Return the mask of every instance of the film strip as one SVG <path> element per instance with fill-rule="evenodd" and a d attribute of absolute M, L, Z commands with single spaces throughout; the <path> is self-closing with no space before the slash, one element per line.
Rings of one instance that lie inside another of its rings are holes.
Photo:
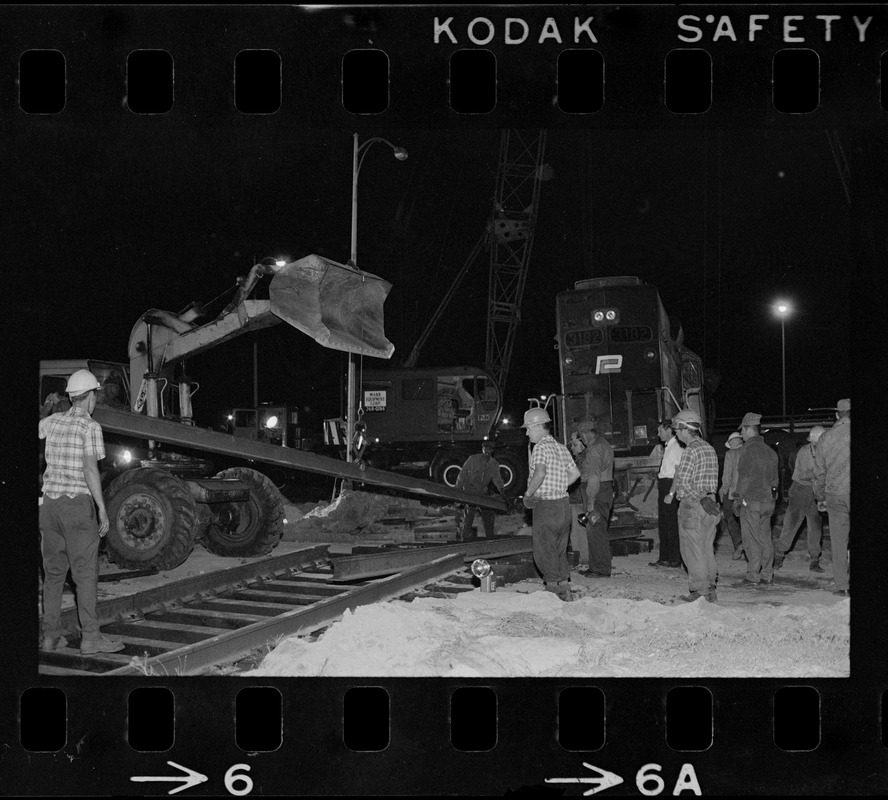
<path fill-rule="evenodd" d="M 476 7 L 14 7 L 2 11 L 0 119 L 6 162 L 4 238 L 12 245 L 2 324 L 16 386 L 34 386 L 38 364 L 59 337 L 74 339 L 81 328 L 113 338 L 145 307 L 210 283 L 222 239 L 244 251 L 266 251 L 284 230 L 293 249 L 345 246 L 350 139 L 421 134 L 433 168 L 507 128 L 542 129 L 570 144 L 600 134 L 617 148 L 634 138 L 673 142 L 679 159 L 689 137 L 725 148 L 728 132 L 751 131 L 805 145 L 832 131 L 831 191 L 843 196 L 853 250 L 810 279 L 848 293 L 851 317 L 824 321 L 827 330 L 848 330 L 846 359 L 865 437 L 855 438 L 855 557 L 849 676 L 743 677 L 659 677 L 588 673 L 536 678 L 511 677 L 508 669 L 474 677 L 255 678 L 210 676 L 60 677 L 37 672 L 39 621 L 34 605 L 40 562 L 32 473 L 25 466 L 35 444 L 28 425 L 17 425 L 4 462 L 8 554 L 3 624 L 2 787 L 12 795 L 169 794 L 211 795 L 374 794 L 885 794 L 888 789 L 888 731 L 886 727 L 885 542 L 881 521 L 883 341 L 888 102 L 888 8 L 883 5 L 587 6 Z M 408 206 L 392 204 L 388 216 L 403 226 L 386 246 L 377 230 L 377 261 L 361 266 L 384 274 L 386 256 L 442 225 L 462 236 L 459 188 L 452 188 L 427 230 L 410 230 Z M 574 257 L 631 255 L 635 233 L 610 233 L 597 245 L 580 232 Z M 563 276 L 531 282 L 525 319 L 540 318 L 542 332 Z M 787 202 L 808 211 L 796 219 L 802 231 L 824 224 L 819 184 Z M 299 175 L 309 152 L 325 167 L 330 150 L 344 151 L 340 170 Z M 33 392 L 12 388 L 15 419 L 33 419 Z M 682 255 L 682 242 L 663 230 L 657 246 L 638 244 L 641 259 L 660 249 Z M 659 282 L 699 282 L 662 257 Z M 169 236 L 184 237 L 181 262 L 161 268 Z M 287 207 L 291 195 L 307 196 L 316 215 L 294 219 Z M 804 231 L 776 257 L 805 253 Z M 220 221 L 210 222 L 222 196 L 234 211 Z M 674 178 L 682 163 L 648 165 Z M 764 270 L 748 264 L 748 282 L 762 283 Z M 565 212 L 548 224 L 571 227 L 575 218 Z M 109 192 L 123 212 L 103 212 Z M 663 202 L 695 205 L 678 191 Z M 317 230 L 333 215 L 329 233 Z"/>

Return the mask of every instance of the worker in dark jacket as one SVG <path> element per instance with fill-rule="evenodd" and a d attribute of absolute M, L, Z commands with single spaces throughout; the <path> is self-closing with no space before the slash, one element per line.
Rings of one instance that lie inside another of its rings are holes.
<path fill-rule="evenodd" d="M 612 570 L 612 556 L 608 534 L 608 529 L 614 496 L 612 480 L 614 455 L 613 448 L 609 442 L 596 431 L 597 425 L 593 422 L 582 422 L 577 427 L 577 433 L 586 446 L 585 455 L 581 469 L 581 483 L 585 497 L 585 510 L 589 516 L 586 527 L 589 555 L 589 569 L 581 573 L 588 577 L 610 577 Z"/>
<path fill-rule="evenodd" d="M 492 483 L 498 493 L 504 496 L 504 484 L 500 471 L 500 465 L 493 457 L 495 443 L 486 439 L 482 444 L 482 453 L 470 456 L 463 465 L 456 483 L 456 488 L 468 492 L 481 495 L 488 492 L 488 488 Z M 465 541 L 477 538 L 472 528 L 476 511 L 480 511 L 486 537 L 494 538 L 495 510 L 469 505 L 464 508 L 464 518 L 458 535 L 460 540 Z"/>
<path fill-rule="evenodd" d="M 774 512 L 778 479 L 778 454 L 761 438 L 759 425 L 762 415 L 750 412 L 745 415 L 741 424 L 741 434 L 744 440 L 737 467 L 737 483 L 733 498 L 733 510 L 740 519 L 742 541 L 747 559 L 747 575 L 739 582 L 735 583 L 734 587 L 750 587 L 762 583 L 769 584 L 773 582 L 774 560 L 774 550 L 771 531 L 771 518 Z"/>

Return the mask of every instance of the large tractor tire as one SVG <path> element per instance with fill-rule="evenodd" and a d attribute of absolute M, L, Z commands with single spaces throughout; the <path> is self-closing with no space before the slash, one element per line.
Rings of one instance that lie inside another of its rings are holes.
<path fill-rule="evenodd" d="M 224 556 L 254 556 L 268 553 L 279 543 L 283 535 L 284 509 L 282 496 L 272 480 L 267 476 L 252 469 L 236 467 L 219 472 L 215 477 L 239 480 L 250 485 L 249 502 L 225 504 L 222 509 L 215 509 L 214 519 L 206 528 L 203 535 L 203 543 L 209 551 Z"/>
<path fill-rule="evenodd" d="M 441 450 L 434 458 L 430 466 L 430 476 L 432 480 L 454 488 L 463 465 L 470 454 L 462 451 L 454 450 Z"/>
<path fill-rule="evenodd" d="M 186 484 L 165 470 L 153 468 L 136 468 L 123 473 L 112 482 L 108 489 L 106 504 L 110 527 L 105 539 L 108 556 L 118 566 L 128 569 L 171 569 L 184 562 L 193 549 L 198 530 L 195 504 Z"/>
<path fill-rule="evenodd" d="M 526 487 L 527 479 L 527 460 L 526 455 L 520 455 L 513 450 L 504 448 L 493 455 L 500 465 L 500 471 L 504 484 L 504 492 L 507 497 L 513 498 L 523 493 Z"/>

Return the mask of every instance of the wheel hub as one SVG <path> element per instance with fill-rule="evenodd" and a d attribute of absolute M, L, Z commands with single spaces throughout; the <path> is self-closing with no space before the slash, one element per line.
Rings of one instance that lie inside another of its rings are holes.
<path fill-rule="evenodd" d="M 143 494 L 136 494 L 127 499 L 121 506 L 117 515 L 117 528 L 123 543 L 134 550 L 145 551 L 157 546 L 162 541 L 167 527 L 165 515 L 162 506 L 153 497 Z"/>

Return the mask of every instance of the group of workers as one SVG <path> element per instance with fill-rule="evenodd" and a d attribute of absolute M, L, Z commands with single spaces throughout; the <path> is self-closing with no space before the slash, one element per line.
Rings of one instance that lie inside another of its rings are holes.
<path fill-rule="evenodd" d="M 702 420 L 694 410 L 686 409 L 658 425 L 660 465 L 657 479 L 659 554 L 651 567 L 687 569 L 689 591 L 679 599 L 690 603 L 701 597 L 715 603 L 718 571 L 715 555 L 716 535 L 720 522 L 732 541 L 734 560 L 747 559 L 746 575 L 732 587 L 743 588 L 771 584 L 802 524 L 807 519 L 810 571 L 821 572 L 822 510 L 829 516 L 835 594 L 849 596 L 848 544 L 850 529 L 850 398 L 837 403 L 836 424 L 828 430 L 816 425 L 797 455 L 781 534 L 774 544 L 771 525 L 779 487 L 778 456 L 761 435 L 761 415 L 750 411 L 744 416 L 739 430 L 729 436 L 720 489 L 717 451 L 703 436 Z M 545 409 L 534 407 L 525 413 L 523 426 L 533 446 L 524 506 L 533 510 L 533 556 L 547 589 L 565 601 L 572 600 L 568 546 L 579 554 L 579 573 L 592 579 L 611 576 L 612 558 L 607 530 L 613 504 L 613 448 L 590 421 L 576 425 L 565 448 L 552 434 L 552 421 Z M 458 488 L 482 493 L 492 483 L 501 494 L 503 487 L 491 441 L 483 444 L 484 455 L 470 457 Z M 482 512 L 487 537 L 493 536 L 493 511 Z M 461 538 L 470 538 L 473 513 L 462 519 Z"/>

